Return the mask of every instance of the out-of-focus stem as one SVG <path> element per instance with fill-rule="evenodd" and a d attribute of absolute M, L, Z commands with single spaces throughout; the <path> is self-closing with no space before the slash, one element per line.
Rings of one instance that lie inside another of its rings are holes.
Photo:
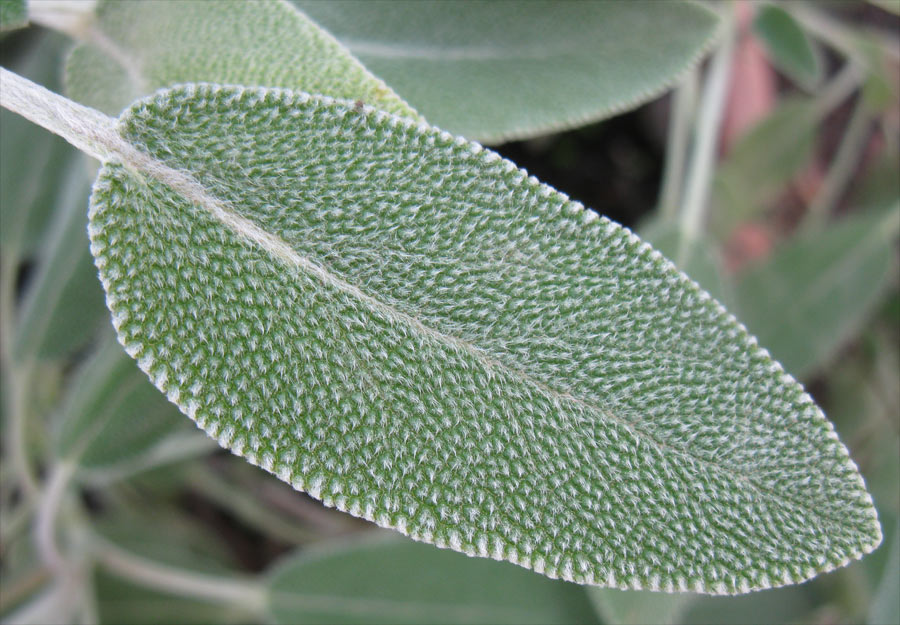
<path fill-rule="evenodd" d="M 735 19 L 732 10 L 724 12 L 722 40 L 712 59 L 704 85 L 699 110 L 693 150 L 680 220 L 681 237 L 675 264 L 684 265 L 693 246 L 703 230 L 715 161 L 719 136 L 728 90 L 735 39 Z"/>
<path fill-rule="evenodd" d="M 698 88 L 698 72 L 694 70 L 689 73 L 673 93 L 669 125 L 665 168 L 659 204 L 660 216 L 668 220 L 674 220 L 677 214 L 679 201 L 682 193 L 682 185 L 689 144 L 690 132 L 693 124 Z"/>
<path fill-rule="evenodd" d="M 872 119 L 872 115 L 861 97 L 855 107 L 843 135 L 837 151 L 820 189 L 809 206 L 801 227 L 806 230 L 819 227 L 825 223 L 828 217 L 832 213 L 855 171 L 866 145 Z"/>

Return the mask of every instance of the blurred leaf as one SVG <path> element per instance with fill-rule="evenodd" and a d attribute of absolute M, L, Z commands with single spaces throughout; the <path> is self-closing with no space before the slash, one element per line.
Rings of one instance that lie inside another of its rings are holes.
<path fill-rule="evenodd" d="M 415 2 L 355 0 L 335 2 L 293 1 L 346 45 L 366 66 L 391 86 L 433 124 L 451 132 L 489 143 L 532 136 L 581 125 L 623 112 L 659 95 L 697 62 L 712 43 L 719 21 L 716 14 L 697 3 L 655 2 Z"/>
<path fill-rule="evenodd" d="M 867 0 L 872 4 L 897 15 L 900 15 L 900 0 Z M 899 618 L 897 622 L 900 622 Z"/>
<path fill-rule="evenodd" d="M 884 156 L 867 165 L 864 179 L 856 181 L 851 190 L 852 194 L 851 205 L 884 208 L 888 207 L 900 197 L 900 177 L 897 172 L 900 171 L 900 154 L 895 153 Z"/>
<path fill-rule="evenodd" d="M 867 72 L 862 91 L 862 96 L 867 106 L 874 112 L 891 112 L 898 107 L 898 88 L 900 88 L 900 80 L 897 76 L 897 61 L 889 58 L 878 39 L 859 32 L 854 41 L 860 57 L 865 65 Z"/>
<path fill-rule="evenodd" d="M 28 18 L 26 0 L 0 0 L 0 32 L 3 32 L 23 27 L 28 24 Z"/>
<path fill-rule="evenodd" d="M 97 121 L 96 135 L 127 144 L 105 165 L 92 194 L 91 241 L 121 341 L 154 383 L 223 445 L 325 503 L 442 547 L 516 562 L 549 576 L 615 587 L 735 593 L 803 580 L 869 552 L 880 540 L 880 530 L 858 472 L 819 409 L 718 304 L 631 233 L 540 183 L 491 151 L 423 124 L 345 102 L 285 91 L 189 84 L 135 104 L 115 125 Z M 759 505 L 772 522 L 758 525 Z"/>
<path fill-rule="evenodd" d="M 236 610 L 234 606 L 218 602 L 196 600 L 165 593 L 132 583 L 101 569 L 96 572 L 94 580 L 96 608 L 100 625 L 157 625 L 167 623 L 176 623 L 180 625 L 237 624 L 254 623 L 253 615 Z"/>
<path fill-rule="evenodd" d="M 358 99 L 383 110 L 409 116 L 416 114 L 382 82 L 373 76 L 338 43 L 286 2 L 225 0 L 206 2 L 179 0 L 168 2 L 123 2 L 103 0 L 98 4 L 95 31 L 97 44 L 81 44 L 69 58 L 66 74 L 67 91 L 73 99 L 111 114 L 117 114 L 136 99 L 160 88 L 178 83 L 197 82 L 290 88 L 354 100 Z"/>
<path fill-rule="evenodd" d="M 0 244 L 5 248 L 14 249 L 24 256 L 31 255 L 43 233 L 56 205 L 58 190 L 58 178 L 65 170 L 64 164 L 79 153 L 60 137 L 43 130 L 16 114 L 0 107 L 0 233 Z M 58 72 L 66 42 L 63 36 L 52 33 L 42 33 L 29 42 L 21 55 L 2 64 L 8 68 L 54 91 L 59 91 Z"/>
<path fill-rule="evenodd" d="M 900 229 L 900 205 L 890 210 L 851 216 L 824 230 L 801 235 L 790 241 L 765 262 L 751 267 L 737 277 L 736 295 L 741 321 L 791 374 L 800 379 L 806 378 L 827 362 L 844 343 L 855 335 L 883 293 L 891 274 L 894 256 L 893 248 Z"/>
<path fill-rule="evenodd" d="M 689 604 L 679 622 L 686 624 L 721 625 L 746 625 L 750 623 L 764 623 L 768 625 L 796 624 L 805 622 L 814 604 L 809 596 L 807 585 L 769 590 L 737 597 L 715 597 L 696 595 Z"/>
<path fill-rule="evenodd" d="M 868 621 L 869 625 L 894 625 L 900 622 L 900 521 L 894 525 L 893 537 L 890 543 L 890 551 L 883 575 L 879 583 L 869 611 Z"/>
<path fill-rule="evenodd" d="M 72 384 L 71 392 L 64 402 L 61 422 L 56 441 L 56 455 L 76 463 L 82 470 L 123 472 L 127 467 L 136 470 L 144 468 L 155 460 L 168 461 L 172 459 L 166 455 L 169 435 L 184 435 L 189 431 L 193 436 L 201 437 L 191 422 L 178 412 L 147 380 L 114 339 L 107 337 L 95 354 L 83 364 Z M 189 452 L 199 453 L 209 448 L 211 441 L 205 448 L 190 448 Z"/>
<path fill-rule="evenodd" d="M 822 69 L 820 60 L 811 42 L 802 28 L 792 16 L 781 6 L 766 4 L 758 9 L 753 23 L 754 30 L 765 46 L 770 59 L 776 68 L 796 83 L 806 88 L 814 88 L 822 79 Z"/>
<path fill-rule="evenodd" d="M 159 514 L 150 509 L 143 515 L 120 510 L 115 518 L 95 524 L 95 529 L 118 548 L 153 562 L 203 574 L 233 574 L 237 566 L 223 537 L 200 524 L 188 524 L 171 514 Z M 100 622 L 112 625 L 175 623 L 248 623 L 254 621 L 253 615 L 236 610 L 235 605 L 209 601 L 196 600 L 161 592 L 132 583 L 103 568 L 98 568 L 95 578 L 96 598 Z"/>
<path fill-rule="evenodd" d="M 695 595 L 688 593 L 679 593 L 675 594 L 643 591 L 625 591 L 613 589 L 593 588 L 586 589 L 590 598 L 602 620 L 607 625 L 672 625 L 677 622 Z"/>
<path fill-rule="evenodd" d="M 14 345 L 16 358 L 64 356 L 82 347 L 94 336 L 108 317 L 104 296 L 90 252 L 87 231 L 87 209 L 90 185 L 81 157 L 70 159 L 57 188 L 59 198 L 57 211 L 46 240 L 45 251 L 22 304 Z"/>
<path fill-rule="evenodd" d="M 330 547 L 311 548 L 285 560 L 272 571 L 269 582 L 269 612 L 276 623 L 413 623 L 493 623 L 536 624 L 597 622 L 582 587 L 542 577 L 510 564 L 475 558 L 406 540 L 367 537 L 363 541 L 342 542 Z"/>
<path fill-rule="evenodd" d="M 788 183 L 810 158 L 817 123 L 814 103 L 809 100 L 786 100 L 767 117 L 753 127 L 743 136 L 718 167 L 714 178 L 713 195 L 712 228 L 720 239 L 725 239 L 737 225 L 759 215 L 776 194 Z"/>
<path fill-rule="evenodd" d="M 722 270 L 722 261 L 713 241 L 703 238 L 695 242 L 684 267 L 678 267 L 718 301 L 730 309 L 733 302 L 733 288 L 728 277 Z M 642 224 L 640 231 L 641 238 L 671 260 L 677 257 L 682 235 L 677 223 L 658 219 L 654 219 Z"/>

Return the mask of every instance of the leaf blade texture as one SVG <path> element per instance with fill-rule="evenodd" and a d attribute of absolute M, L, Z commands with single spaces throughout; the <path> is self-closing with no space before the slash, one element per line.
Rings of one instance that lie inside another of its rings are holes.
<path fill-rule="evenodd" d="M 699 61 L 714 39 L 719 21 L 715 13 L 697 4 L 682 2 L 651 3 L 629 2 L 467 2 L 464 6 L 441 2 L 349 1 L 328 3 L 293 0 L 304 12 L 329 31 L 374 73 L 383 79 L 431 123 L 456 134 L 489 143 L 525 138 L 586 124 L 629 110 L 659 95 Z"/>
<path fill-rule="evenodd" d="M 78 46 L 71 54 L 66 67 L 66 89 L 76 101 L 116 116 L 135 100 L 160 88 L 186 82 L 209 82 L 250 86 L 285 87 L 350 99 L 359 99 L 385 110 L 413 117 L 417 114 L 388 87 L 370 73 L 341 45 L 299 11 L 281 0 L 196 2 L 191 0 L 171 0 L 126 3 L 103 0 L 98 5 L 87 43 Z"/>
<path fill-rule="evenodd" d="M 820 410 L 724 309 L 637 237 L 539 182 L 489 150 L 436 129 L 348 102 L 286 91 L 200 85 L 177 88 L 136 104 L 119 122 L 119 133 L 155 165 L 107 163 L 94 187 L 90 227 L 92 248 L 120 340 L 155 384 L 224 446 L 326 503 L 440 547 L 512 561 L 552 577 L 607 586 L 729 593 L 800 581 L 869 551 L 880 541 L 880 528 L 860 475 Z"/>

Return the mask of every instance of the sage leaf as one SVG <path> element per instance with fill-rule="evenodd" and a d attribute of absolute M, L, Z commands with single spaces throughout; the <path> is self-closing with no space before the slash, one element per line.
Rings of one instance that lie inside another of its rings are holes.
<path fill-rule="evenodd" d="M 383 79 L 431 123 L 449 131 L 491 144 L 578 126 L 623 112 L 659 95 L 698 62 L 714 40 L 719 22 L 717 14 L 694 2 L 509 2 L 469 1 L 464 4 L 441 2 L 415 2 L 355 0 L 330 2 L 292 0 L 314 20 L 333 34 L 374 73 Z"/>
<path fill-rule="evenodd" d="M 80 126 L 65 127 L 68 112 L 97 127 L 76 142 L 109 156 L 91 195 L 91 245 L 120 341 L 158 388 L 224 446 L 330 505 L 440 547 L 512 561 L 556 578 L 615 587 L 734 593 L 805 580 L 872 550 L 882 539 L 874 508 L 853 462 L 814 402 L 724 309 L 639 238 L 535 180 L 491 151 L 423 124 L 344 101 L 282 90 L 190 85 L 160 92 L 128 109 L 115 128 L 72 103 L 32 115 L 77 135 Z M 17 106 L 16 80 L 4 76 L 5 102 Z"/>
<path fill-rule="evenodd" d="M 33 254 L 52 217 L 58 198 L 57 186 L 52 178 L 53 173 L 65 169 L 65 163 L 78 153 L 63 140 L 49 133 L 36 133 L 34 127 L 25 120 L 7 110 L 0 110 L 0 226 L 0 245 L 11 253 L 27 258 Z M 42 33 L 26 48 L 27 52 L 16 58 L 2 59 L 4 66 L 52 90 L 58 90 L 57 70 L 66 42 L 65 37 L 52 33 Z"/>
<path fill-rule="evenodd" d="M 270 573 L 268 582 L 269 612 L 274 622 L 287 624 L 304 622 L 377 624 L 476 623 L 512 624 L 596 623 L 589 601 L 579 587 L 539 577 L 507 564 L 469 558 L 460 554 L 437 550 L 415 542 L 366 537 L 360 540 L 305 550 L 281 563 Z"/>
<path fill-rule="evenodd" d="M 846 219 L 823 230 L 805 233 L 787 244 L 765 262 L 750 267 L 737 277 L 736 298 L 741 316 L 750 328 L 792 374 L 800 378 L 807 377 L 827 362 L 850 337 L 854 336 L 871 313 L 895 272 L 895 246 L 900 230 L 900 205 L 896 204 L 888 210 L 866 212 Z"/>
<path fill-rule="evenodd" d="M 768 4 L 759 7 L 753 23 L 754 30 L 765 46 L 771 62 L 790 79 L 806 88 L 814 88 L 821 81 L 822 75 L 821 62 L 811 42 L 802 28 L 788 11 L 777 5 Z"/>
<path fill-rule="evenodd" d="M 688 594 L 655 593 L 643 591 L 629 591 L 601 588 L 588 588 L 588 594 L 603 622 L 612 625 L 673 625 L 678 622 L 692 596 Z"/>
<path fill-rule="evenodd" d="M 70 160 L 58 184 L 59 205 L 46 240 L 46 252 L 40 262 L 22 304 L 16 331 L 13 352 L 17 359 L 37 357 L 47 358 L 67 356 L 85 346 L 108 321 L 103 293 L 96 279 L 96 273 L 88 247 L 86 213 L 91 185 L 81 156 Z"/>
<path fill-rule="evenodd" d="M 27 26 L 28 22 L 27 8 L 25 0 L 0 0 L 0 33 L 20 28 Z"/>
<path fill-rule="evenodd" d="M 890 542 L 890 549 L 883 573 L 870 606 L 867 621 L 868 625 L 887 625 L 900 621 L 900 596 L 898 596 L 898 587 L 900 587 L 900 522 L 896 522 L 893 529 L 893 537 Z"/>
<path fill-rule="evenodd" d="M 55 433 L 55 451 L 57 456 L 77 466 L 84 477 L 98 481 L 124 477 L 153 466 L 208 452 L 211 448 L 204 436 L 200 438 L 193 427 L 154 388 L 111 336 L 82 366 L 63 404 L 61 419 Z"/>
<path fill-rule="evenodd" d="M 718 301 L 731 306 L 733 299 L 733 287 L 729 278 L 722 270 L 723 262 L 720 252 L 712 240 L 701 236 L 693 244 L 683 266 L 678 268 L 698 283 L 698 285 Z M 641 239 L 668 258 L 676 258 L 684 235 L 677 223 L 661 219 L 654 219 L 642 224 L 639 232 Z"/>
<path fill-rule="evenodd" d="M 159 88 L 185 82 L 205 82 L 291 88 L 362 101 L 388 111 L 415 117 L 416 113 L 381 81 L 370 74 L 346 49 L 294 7 L 280 0 L 198 2 L 194 0 L 173 0 L 146 2 L 125 2 L 101 0 L 86 42 L 72 52 L 66 68 L 66 85 L 69 95 L 77 101 L 110 114 L 117 114 L 133 101 Z"/>
<path fill-rule="evenodd" d="M 806 99 L 791 99 L 782 103 L 768 116 L 753 126 L 737 143 L 717 169 L 714 179 L 713 194 L 712 228 L 721 239 L 726 239 L 739 224 L 758 218 L 772 200 L 809 160 L 813 149 L 817 122 L 816 103 Z"/>

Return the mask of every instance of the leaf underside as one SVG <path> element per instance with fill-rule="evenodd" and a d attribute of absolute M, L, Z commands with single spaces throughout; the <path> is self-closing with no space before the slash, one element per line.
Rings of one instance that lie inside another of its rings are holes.
<path fill-rule="evenodd" d="M 152 174 L 133 163 L 107 162 L 95 186 L 91 207 L 92 248 L 121 342 L 159 388 L 224 446 L 332 506 L 439 546 L 518 563 L 552 577 L 614 587 L 734 593 L 801 581 L 871 551 L 881 539 L 874 508 L 855 466 L 817 406 L 732 317 L 649 246 L 481 147 L 427 126 L 344 102 L 287 91 L 201 85 L 176 88 L 134 105 L 119 121 L 120 135 L 156 161 Z M 196 185 L 186 190 L 167 178 L 175 170 L 192 175 Z"/>

